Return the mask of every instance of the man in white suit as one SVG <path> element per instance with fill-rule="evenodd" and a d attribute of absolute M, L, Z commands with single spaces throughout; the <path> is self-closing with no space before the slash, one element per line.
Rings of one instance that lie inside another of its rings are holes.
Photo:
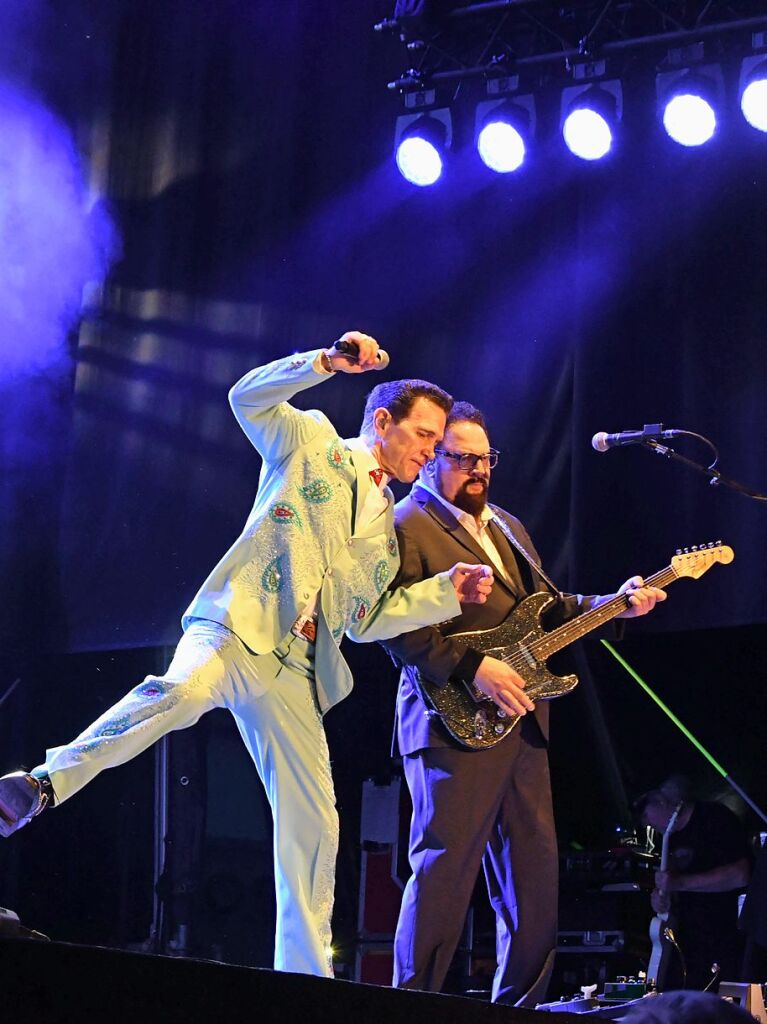
<path fill-rule="evenodd" d="M 378 344 L 368 336 L 352 331 L 343 337 L 357 349 L 356 359 L 330 348 L 282 359 L 248 373 L 233 388 L 229 396 L 236 418 L 263 459 L 257 496 L 242 533 L 204 583 L 183 617 L 184 634 L 166 674 L 148 677 L 69 744 L 47 750 L 45 762 L 30 773 L 15 772 L 0 779 L 0 834 L 10 835 L 47 806 L 62 803 L 104 769 L 128 761 L 169 731 L 189 726 L 213 706 L 230 709 L 266 789 L 273 812 L 277 913 L 275 968 L 331 976 L 331 919 L 338 831 L 338 822 L 322 715 L 351 691 L 352 677 L 338 647 L 344 633 L 359 641 L 381 640 L 458 615 L 461 601 L 484 603 L 493 581 L 489 567 L 462 564 L 408 589 L 386 591 L 399 566 L 389 478 L 411 483 L 441 440 L 452 398 L 425 381 L 394 381 L 377 386 L 369 396 L 360 437 L 344 442 L 321 411 L 299 411 L 287 401 L 295 394 L 326 379 L 335 372 L 362 373 L 377 366 Z"/>

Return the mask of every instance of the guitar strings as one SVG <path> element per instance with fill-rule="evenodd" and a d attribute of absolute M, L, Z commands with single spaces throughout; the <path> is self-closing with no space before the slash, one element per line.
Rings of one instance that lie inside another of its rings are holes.
<path fill-rule="evenodd" d="M 629 607 L 624 594 L 619 594 L 612 599 L 534 640 L 527 646 L 520 644 L 522 649 L 499 659 L 517 671 L 522 670 L 529 665 L 528 654 L 543 661 L 598 626 L 611 620 L 619 607 Z M 644 586 L 664 587 L 680 577 L 673 566 L 669 565 L 645 580 Z"/>
<path fill-rule="evenodd" d="M 537 639 L 527 646 L 526 650 L 537 658 L 541 656 L 545 659 L 597 626 L 612 619 L 614 611 L 622 605 L 626 606 L 625 594 L 618 596 Z M 669 566 L 645 580 L 645 585 L 654 586 L 665 586 L 678 577 L 673 567 Z M 529 664 L 524 652 L 519 651 L 501 660 L 516 671 L 524 668 Z"/>
<path fill-rule="evenodd" d="M 544 652 L 546 647 L 552 646 L 552 640 L 556 645 L 546 653 L 547 657 L 597 626 L 612 619 L 614 611 L 622 606 L 627 607 L 625 595 L 621 594 L 612 599 L 535 640 L 528 646 L 532 653 Z M 671 566 L 669 566 L 645 580 L 645 586 L 666 586 L 678 576 Z M 564 643 L 556 643 L 562 639 Z"/>

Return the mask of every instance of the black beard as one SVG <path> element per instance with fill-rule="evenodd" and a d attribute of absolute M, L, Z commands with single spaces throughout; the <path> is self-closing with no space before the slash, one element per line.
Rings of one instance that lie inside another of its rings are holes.
<path fill-rule="evenodd" d="M 476 480 L 470 480 L 463 484 L 453 499 L 453 504 L 457 507 L 473 516 L 479 515 L 486 506 L 487 502 L 488 486 L 486 481 Z M 468 485 L 474 483 L 483 483 L 483 490 L 477 494 L 467 492 Z"/>

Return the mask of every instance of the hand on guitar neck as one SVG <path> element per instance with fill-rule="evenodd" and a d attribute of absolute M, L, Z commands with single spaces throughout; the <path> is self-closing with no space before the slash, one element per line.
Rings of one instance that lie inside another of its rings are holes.
<path fill-rule="evenodd" d="M 479 691 L 492 700 L 504 712 L 520 716 L 535 709 L 534 703 L 524 691 L 527 682 L 521 675 L 500 659 L 486 655 L 480 664 L 474 679 L 474 683 Z M 612 599 L 618 595 L 625 595 L 627 607 L 617 618 L 632 618 L 642 616 L 652 611 L 658 601 L 664 601 L 667 596 L 665 592 L 654 586 L 647 586 L 641 576 L 633 576 L 625 582 L 615 594 L 599 598 L 594 604 L 594 608 Z"/>
<path fill-rule="evenodd" d="M 616 618 L 633 618 L 643 616 L 653 610 L 657 602 L 666 600 L 667 594 L 662 590 L 653 586 L 647 586 L 641 576 L 632 576 L 619 589 L 617 593 L 625 595 L 628 608 Z M 612 599 L 613 594 L 606 598 L 601 601 Z"/>

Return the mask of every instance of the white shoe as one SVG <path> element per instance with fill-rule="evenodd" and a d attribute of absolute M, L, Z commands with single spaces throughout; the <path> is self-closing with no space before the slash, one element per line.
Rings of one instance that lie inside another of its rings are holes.
<path fill-rule="evenodd" d="M 41 813 L 49 803 L 54 803 L 53 788 L 47 776 L 39 778 L 18 770 L 0 778 L 0 836 L 8 836 L 25 825 L 34 817 Z"/>

